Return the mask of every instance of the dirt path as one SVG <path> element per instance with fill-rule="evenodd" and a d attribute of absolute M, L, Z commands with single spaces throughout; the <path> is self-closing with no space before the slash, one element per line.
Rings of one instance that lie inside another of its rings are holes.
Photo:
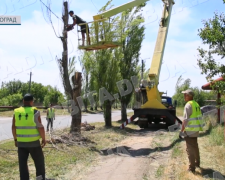
<path fill-rule="evenodd" d="M 105 151 L 108 155 L 105 156 L 97 166 L 92 169 L 90 173 L 87 177 L 86 179 L 89 180 L 97 180 L 95 179 L 102 180 L 110 180 L 127 179 L 131 180 L 142 179 L 143 174 L 145 173 L 146 165 L 148 159 L 144 156 L 148 150 L 150 146 L 152 139 L 151 137 L 131 137 L 124 141 L 119 144 L 121 145 L 116 148 L 110 149 Z"/>
<path fill-rule="evenodd" d="M 89 171 L 86 176 L 83 180 L 129 180 L 139 180 L 160 179 L 163 175 L 164 167 L 167 163 L 170 157 L 171 152 L 170 143 L 170 139 L 166 138 L 169 132 L 153 132 L 149 132 L 139 133 L 126 139 L 121 142 L 115 147 L 111 149 L 102 150 L 104 155 L 100 157 L 99 163 L 95 164 Z"/>

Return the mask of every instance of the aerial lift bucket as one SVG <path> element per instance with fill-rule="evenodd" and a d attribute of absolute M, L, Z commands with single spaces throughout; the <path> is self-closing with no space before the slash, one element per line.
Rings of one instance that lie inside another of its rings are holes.
<path fill-rule="evenodd" d="M 98 20 L 91 22 L 87 23 L 79 24 L 79 26 L 86 26 L 86 39 L 85 44 L 82 44 L 82 39 L 79 38 L 79 33 L 80 31 L 78 29 L 78 47 L 79 49 L 88 51 L 105 49 L 118 47 L 122 45 L 121 40 L 122 33 L 117 30 L 120 24 L 118 23 L 114 23 L 110 22 L 109 18 L 105 18 L 105 19 Z M 88 42 L 88 37 L 90 37 L 90 45 Z M 90 29 L 90 31 L 87 30 Z"/>

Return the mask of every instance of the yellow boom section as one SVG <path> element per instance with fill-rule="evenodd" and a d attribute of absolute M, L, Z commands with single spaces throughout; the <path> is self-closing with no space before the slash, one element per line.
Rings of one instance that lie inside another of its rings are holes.
<path fill-rule="evenodd" d="M 173 4 L 175 4 L 173 0 L 167 0 L 163 1 L 165 2 L 163 11 L 157 39 L 154 52 L 150 69 L 149 74 L 149 78 L 151 86 L 146 88 L 148 100 L 142 107 L 143 108 L 151 108 L 166 109 L 166 108 L 161 102 L 161 94 L 163 94 L 158 91 L 158 86 L 160 73 L 162 62 L 165 47 L 170 20 L 172 9 Z"/>
<path fill-rule="evenodd" d="M 133 1 L 132 1 L 123 5 L 119 6 L 109 10 L 97 15 L 93 16 L 94 21 L 95 20 L 99 20 L 104 18 L 108 18 L 120 13 L 127 10 L 128 9 L 129 9 L 142 4 L 150 0 L 135 0 Z"/>

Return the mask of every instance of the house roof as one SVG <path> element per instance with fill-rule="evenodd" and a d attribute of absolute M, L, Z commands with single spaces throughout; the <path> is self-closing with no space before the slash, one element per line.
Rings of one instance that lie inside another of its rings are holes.
<path fill-rule="evenodd" d="M 225 81 L 225 79 L 222 77 L 221 77 L 217 79 L 212 82 L 206 84 L 202 86 L 202 89 L 205 90 L 212 90 L 211 84 L 212 86 L 214 82 L 221 81 Z"/>

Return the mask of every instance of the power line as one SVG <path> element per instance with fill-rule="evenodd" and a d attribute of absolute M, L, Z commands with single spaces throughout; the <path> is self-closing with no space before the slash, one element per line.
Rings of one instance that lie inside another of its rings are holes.
<path fill-rule="evenodd" d="M 91 0 L 92 3 L 98 12 L 98 9 L 95 5 L 93 1 Z"/>
<path fill-rule="evenodd" d="M 51 10 L 46 4 L 41 1 L 43 0 L 40 0 L 41 3 L 54 15 L 59 19 L 62 21 L 55 13 L 51 11 Z"/>

